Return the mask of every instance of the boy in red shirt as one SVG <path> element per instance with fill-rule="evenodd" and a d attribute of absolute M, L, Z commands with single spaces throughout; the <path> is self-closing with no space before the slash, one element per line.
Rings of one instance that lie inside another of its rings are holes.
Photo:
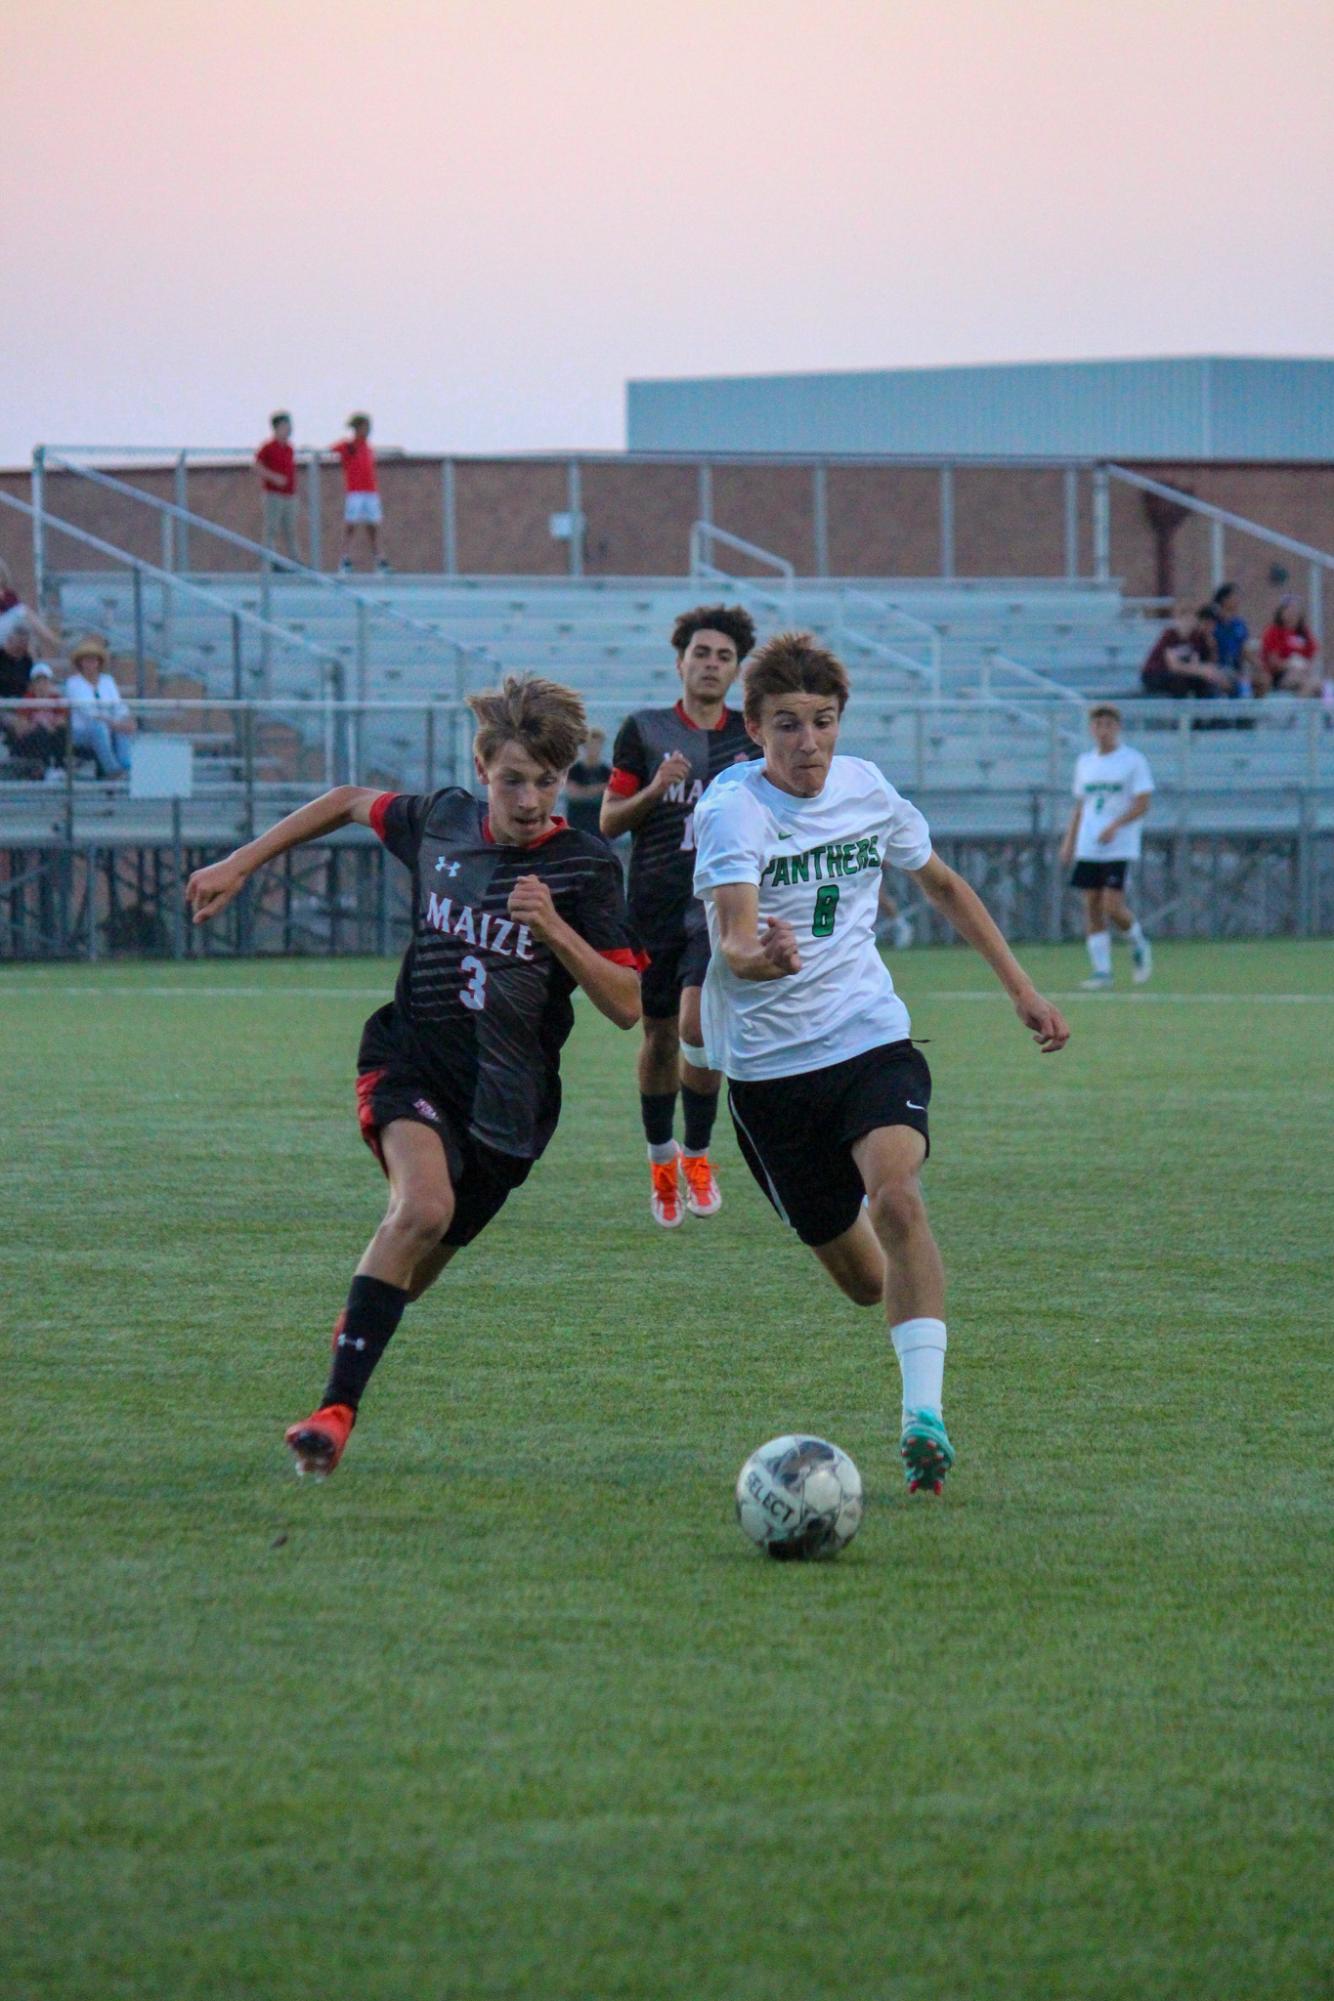
<path fill-rule="evenodd" d="M 256 451 L 255 458 L 264 506 L 264 541 L 267 547 L 276 549 L 280 540 L 287 556 L 294 562 L 300 561 L 297 545 L 297 502 L 295 452 L 290 443 L 292 424 L 290 414 L 279 410 L 270 419 L 272 436 Z"/>
<path fill-rule="evenodd" d="M 351 438 L 338 441 L 331 448 L 341 461 L 345 485 L 344 536 L 339 571 L 347 574 L 352 568 L 351 554 L 357 527 L 364 526 L 367 532 L 372 560 L 382 572 L 391 567 L 379 551 L 379 527 L 382 520 L 382 510 L 377 484 L 375 455 L 369 441 L 371 418 L 363 413 L 355 413 L 347 420 Z"/>

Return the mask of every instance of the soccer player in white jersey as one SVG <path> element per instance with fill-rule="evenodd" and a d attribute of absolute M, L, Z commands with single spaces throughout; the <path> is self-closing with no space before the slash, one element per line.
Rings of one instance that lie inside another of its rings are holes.
<path fill-rule="evenodd" d="M 1145 756 L 1121 742 L 1121 712 L 1112 703 L 1100 703 L 1091 708 L 1089 721 L 1096 748 L 1082 753 L 1076 761 L 1073 784 L 1075 804 L 1060 850 L 1062 866 L 1075 863 L 1069 882 L 1083 894 L 1086 944 L 1093 972 L 1081 985 L 1087 991 L 1107 991 L 1113 986 L 1111 925 L 1127 937 L 1132 949 L 1132 979 L 1138 985 L 1148 980 L 1152 971 L 1152 948 L 1123 893 L 1128 865 L 1140 858 L 1142 827 L 1155 785 Z"/>
<path fill-rule="evenodd" d="M 850 684 L 843 665 L 806 633 L 783 633 L 755 652 L 744 673 L 744 716 L 764 760 L 721 773 L 696 808 L 696 892 L 705 900 L 713 949 L 701 1003 L 707 1059 L 729 1079 L 729 1104 L 743 1155 L 765 1195 L 857 1305 L 884 1304 L 903 1379 L 901 1450 L 910 1491 L 939 1488 L 955 1457 L 941 1414 L 946 1328 L 942 1261 L 927 1218 L 918 1176 L 928 1152 L 930 1074 L 874 938 L 882 866 L 887 862 L 914 876 L 925 896 L 992 967 L 1043 1053 L 1062 1049 L 1070 1032 L 1057 1009 L 1038 994 L 975 892 L 933 852 L 926 820 L 869 761 L 834 754 Z"/>

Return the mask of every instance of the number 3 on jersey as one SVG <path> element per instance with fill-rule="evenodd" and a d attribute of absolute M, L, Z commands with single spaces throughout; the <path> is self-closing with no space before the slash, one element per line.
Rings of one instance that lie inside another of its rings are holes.
<path fill-rule="evenodd" d="M 460 970 L 471 975 L 468 985 L 461 989 L 459 998 L 464 1005 L 475 1011 L 484 1009 L 486 1002 L 487 969 L 484 963 L 474 955 L 469 954 L 463 957 L 460 963 Z"/>
<path fill-rule="evenodd" d="M 812 927 L 812 936 L 819 938 L 829 937 L 834 930 L 840 893 L 839 884 L 826 884 L 818 890 L 814 907 Z"/>

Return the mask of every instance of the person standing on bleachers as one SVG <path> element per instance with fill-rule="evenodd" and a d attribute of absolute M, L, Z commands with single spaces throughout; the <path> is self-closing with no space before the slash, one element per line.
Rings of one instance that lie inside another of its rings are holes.
<path fill-rule="evenodd" d="M 381 572 L 391 568 L 380 550 L 379 532 L 383 517 L 378 485 L 375 454 L 369 442 L 371 419 L 366 413 L 356 412 L 347 420 L 351 437 L 337 442 L 330 448 L 341 462 L 345 489 L 343 547 L 338 571 L 344 575 L 352 570 L 352 553 L 358 527 L 365 528 L 371 561 Z"/>
<path fill-rule="evenodd" d="M 263 501 L 263 539 L 266 547 L 276 552 L 280 542 L 285 554 L 295 563 L 300 562 L 297 543 L 298 509 L 295 451 L 291 444 L 292 423 L 290 412 L 278 411 L 271 416 L 271 437 L 256 451 L 255 460 Z"/>
<path fill-rule="evenodd" d="M 1152 973 L 1152 948 L 1138 920 L 1129 908 L 1124 891 L 1128 866 L 1140 859 L 1142 827 L 1155 788 L 1150 768 L 1143 754 L 1121 742 L 1121 713 L 1111 702 L 1093 706 L 1089 718 L 1095 749 L 1082 753 L 1076 762 L 1072 787 L 1075 803 L 1059 855 L 1063 866 L 1075 865 L 1069 881 L 1083 896 L 1086 944 L 1092 972 L 1081 984 L 1086 991 L 1109 991 L 1112 987 L 1112 926 L 1131 944 L 1134 984 L 1143 984 Z"/>
<path fill-rule="evenodd" d="M 591 728 L 581 748 L 581 757 L 570 768 L 565 787 L 565 813 L 570 825 L 581 832 L 600 834 L 600 814 L 601 802 L 612 771 L 602 758 L 606 734 L 599 728 Z"/>

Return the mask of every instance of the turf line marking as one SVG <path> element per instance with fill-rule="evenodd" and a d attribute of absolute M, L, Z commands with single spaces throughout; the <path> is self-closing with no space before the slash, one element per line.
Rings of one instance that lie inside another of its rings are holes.
<path fill-rule="evenodd" d="M 306 986 L 150 985 L 127 982 L 99 982 L 95 987 L 81 984 L 47 984 L 34 981 L 8 983 L 0 975 L 0 997 L 24 998 L 39 993 L 84 999 L 91 992 L 125 994 L 156 998 L 195 998 L 264 999 L 280 997 L 366 1000 L 391 998 L 393 985 L 392 979 L 377 987 Z M 1084 992 L 1055 990 L 1048 997 L 1063 1003 L 1076 1002 L 1104 1005 L 1116 1002 L 1138 1006 L 1150 1004 L 1187 1005 L 1334 1005 L 1334 993 L 1319 994 L 1255 992 L 1247 993 Z M 917 1008 L 943 1002 L 1005 1002 L 1000 988 L 933 992 L 910 997 Z"/>
<path fill-rule="evenodd" d="M 1273 993 L 1260 991 L 1253 993 L 1170 993 L 1104 992 L 1094 993 L 1054 990 L 1046 996 L 1063 1004 L 1076 1002 L 1105 1004 L 1115 1002 L 1137 1006 L 1149 1004 L 1262 1005 L 1277 1004 L 1300 1005 L 1325 1005 L 1334 1003 L 1334 994 Z M 984 990 L 963 990 L 949 993 L 937 992 L 914 1000 L 914 1006 L 921 1006 L 940 1001 L 976 1001 L 1003 1000 L 1005 995 Z"/>

